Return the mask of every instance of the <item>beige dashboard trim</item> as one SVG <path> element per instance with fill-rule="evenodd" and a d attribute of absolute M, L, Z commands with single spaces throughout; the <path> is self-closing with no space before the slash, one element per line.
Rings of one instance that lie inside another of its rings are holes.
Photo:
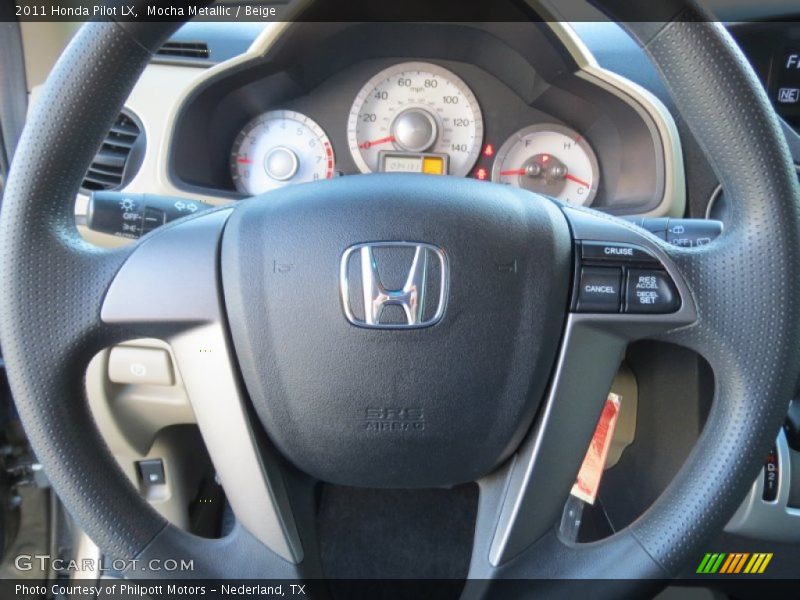
<path fill-rule="evenodd" d="M 534 4 L 538 12 L 549 19 L 547 24 L 562 43 L 580 68 L 578 76 L 599 86 L 627 101 L 637 108 L 645 111 L 657 129 L 662 145 L 664 160 L 664 186 L 662 199 L 658 206 L 651 211 L 637 215 L 651 217 L 667 216 L 680 217 L 684 215 L 686 204 L 686 191 L 683 155 L 679 132 L 671 114 L 664 104 L 652 93 L 630 80 L 600 66 L 593 55 L 569 23 L 557 20 L 557 12 L 551 8 L 546 3 Z"/>

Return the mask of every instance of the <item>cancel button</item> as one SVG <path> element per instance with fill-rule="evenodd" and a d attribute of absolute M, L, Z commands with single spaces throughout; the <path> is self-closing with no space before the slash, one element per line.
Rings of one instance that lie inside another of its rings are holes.
<path fill-rule="evenodd" d="M 620 311 L 620 290 L 623 271 L 619 268 L 583 267 L 581 271 L 576 311 L 583 312 L 590 312 L 615 313 Z"/>

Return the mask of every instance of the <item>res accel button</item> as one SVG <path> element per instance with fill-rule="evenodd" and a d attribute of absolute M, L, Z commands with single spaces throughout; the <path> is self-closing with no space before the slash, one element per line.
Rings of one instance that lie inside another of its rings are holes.
<path fill-rule="evenodd" d="M 620 312 L 620 289 L 622 277 L 622 270 L 618 268 L 584 267 L 581 271 L 576 309 L 580 312 L 599 312 L 608 313 Z"/>
<path fill-rule="evenodd" d="M 676 311 L 681 304 L 676 290 L 669 276 L 665 271 L 655 270 L 630 269 L 628 272 L 626 292 L 626 313 L 670 313 Z"/>

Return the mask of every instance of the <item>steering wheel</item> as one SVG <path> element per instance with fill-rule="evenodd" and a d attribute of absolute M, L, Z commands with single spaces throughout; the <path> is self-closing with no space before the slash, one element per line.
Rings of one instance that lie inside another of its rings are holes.
<path fill-rule="evenodd" d="M 681 115 L 705 150 L 733 208 L 725 234 L 704 248 L 679 249 L 622 220 L 505 187 L 465 179 L 389 175 L 357 176 L 287 188 L 176 222 L 123 249 L 101 250 L 83 242 L 74 225 L 73 199 L 92 156 L 148 60 L 177 24 L 86 23 L 57 63 L 28 121 L 13 163 L 0 219 L 0 332 L 11 386 L 26 432 L 54 488 L 78 523 L 110 557 L 140 560 L 129 577 L 312 578 L 322 576 L 314 532 L 313 484 L 316 480 L 357 486 L 419 488 L 478 481 L 481 492 L 469 578 L 491 580 L 617 578 L 624 593 L 646 590 L 647 581 L 674 576 L 727 521 L 750 486 L 777 435 L 798 378 L 800 338 L 800 246 L 797 179 L 774 112 L 750 67 L 725 30 L 691 3 L 662 25 L 630 23 L 630 31 L 658 67 Z M 631 526 L 598 543 L 574 544 L 560 538 L 556 526 L 627 343 L 651 336 L 693 349 L 707 360 L 715 375 L 714 403 L 695 448 L 661 497 Z M 84 397 L 83 375 L 91 358 L 104 347 L 140 336 L 170 341 L 202 435 L 238 522 L 231 534 L 219 540 L 202 539 L 168 524 L 145 501 L 118 467 L 99 434 Z M 602 313 L 572 301 L 581 254 L 593 243 L 625 250 L 622 268 L 653 272 L 677 302 L 667 311 Z M 387 290 L 374 277 L 374 266 L 408 251 L 415 256 L 406 284 Z M 194 571 L 182 574 L 145 568 L 152 559 L 193 559 Z M 384 310 L 393 317 L 388 323 L 370 317 Z M 542 591 L 533 583 L 518 594 Z"/>

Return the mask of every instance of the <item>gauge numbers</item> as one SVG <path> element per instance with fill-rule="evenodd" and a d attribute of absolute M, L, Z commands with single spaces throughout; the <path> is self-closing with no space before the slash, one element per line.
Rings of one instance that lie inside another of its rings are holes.
<path fill-rule="evenodd" d="M 257 195 L 285 185 L 331 178 L 334 172 L 334 155 L 330 141 L 324 131 L 310 118 L 294 111 L 277 110 L 265 113 L 250 121 L 238 135 L 233 146 L 230 162 L 232 178 L 237 190 L 248 195 Z"/>
<path fill-rule="evenodd" d="M 422 62 L 410 62 L 395 65 L 380 72 L 366 83 L 356 97 L 349 116 L 347 131 L 349 147 L 356 165 L 364 173 L 387 170 L 385 158 L 388 154 L 395 163 L 400 155 L 440 158 L 442 165 L 448 165 L 445 174 L 466 176 L 478 157 L 483 135 L 483 121 L 479 106 L 473 93 L 461 79 L 451 72 L 439 66 Z M 436 172 L 426 171 L 420 166 L 420 172 Z M 425 165 L 421 159 L 418 164 Z"/>

